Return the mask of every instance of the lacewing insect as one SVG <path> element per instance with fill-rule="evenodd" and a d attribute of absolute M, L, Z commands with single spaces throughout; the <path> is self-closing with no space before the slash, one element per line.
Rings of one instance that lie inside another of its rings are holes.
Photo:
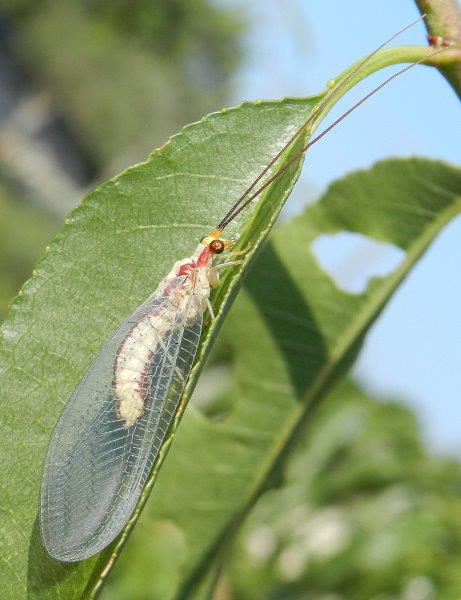
<path fill-rule="evenodd" d="M 211 315 L 210 289 L 218 284 L 218 269 L 238 263 L 230 250 L 233 244 L 223 237 L 223 231 L 231 221 L 268 187 L 272 182 L 303 156 L 308 149 L 356 108 L 393 79 L 419 63 L 413 63 L 395 73 L 374 89 L 301 149 L 295 156 L 257 187 L 259 183 L 289 147 L 311 127 L 329 101 L 343 89 L 351 78 L 378 50 L 416 23 L 419 19 L 393 36 L 366 57 L 324 97 L 302 125 L 231 208 L 214 230 L 203 238 L 192 255 L 175 263 L 169 273 L 150 297 L 140 306 L 105 344 L 71 396 L 54 432 L 46 459 L 41 493 L 40 524 L 43 541 L 49 554 L 59 560 L 69 562 L 85 559 L 102 550 L 120 533 L 133 511 L 171 425 L 194 360 L 200 339 L 204 312 L 208 309 Z"/>

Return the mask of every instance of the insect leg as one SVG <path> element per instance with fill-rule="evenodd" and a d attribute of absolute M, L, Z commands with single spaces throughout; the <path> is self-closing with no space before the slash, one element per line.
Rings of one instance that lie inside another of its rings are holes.
<path fill-rule="evenodd" d="M 206 298 L 206 301 L 207 307 L 212 319 L 216 318 L 215 317 L 214 311 L 210 301 L 209 298 Z"/>
<path fill-rule="evenodd" d="M 238 251 L 226 252 L 225 254 L 226 258 L 229 257 L 234 256 L 238 256 L 246 254 L 249 250 L 252 247 L 253 243 L 251 240 L 244 248 Z"/>
<path fill-rule="evenodd" d="M 232 261 L 227 261 L 213 266 L 214 269 L 218 269 L 230 266 L 234 266 L 243 264 L 244 261 L 242 260 L 236 260 Z"/>

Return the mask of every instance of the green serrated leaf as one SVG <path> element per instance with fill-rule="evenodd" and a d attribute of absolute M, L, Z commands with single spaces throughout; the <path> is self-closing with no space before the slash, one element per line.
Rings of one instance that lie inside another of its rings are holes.
<path fill-rule="evenodd" d="M 313 103 L 310 99 L 245 105 L 210 117 L 186 128 L 145 163 L 131 169 L 92 192 L 83 204 L 72 213 L 66 224 L 37 266 L 34 275 L 24 287 L 3 327 L 2 370 L 1 384 L 3 436 L 2 530 L 4 564 L 2 571 L 5 597 L 18 598 L 26 589 L 36 597 L 54 597 L 58 593 L 66 597 L 76 597 L 85 587 L 96 560 L 77 565 L 60 565 L 47 557 L 40 540 L 36 519 L 42 464 L 52 430 L 67 399 L 101 345 L 123 319 L 152 292 L 177 259 L 191 254 L 198 242 L 217 222 L 248 183 L 281 147 L 284 141 L 304 120 Z M 274 205 L 281 204 L 297 174 L 296 170 L 278 183 L 278 193 L 273 196 Z"/>
<path fill-rule="evenodd" d="M 242 520 L 263 491 L 277 483 L 286 458 L 300 434 L 304 434 L 316 407 L 353 361 L 367 331 L 395 290 L 434 238 L 453 217 L 461 212 L 461 170 L 439 162 L 421 159 L 383 161 L 369 170 L 352 174 L 333 184 L 318 203 L 308 208 L 305 213 L 277 230 L 262 250 L 228 319 L 224 333 L 233 350 L 236 381 L 234 404 L 230 414 L 221 422 L 212 422 L 191 406 L 143 519 L 143 525 L 166 521 L 182 533 L 187 552 L 176 559 L 176 571 L 183 576 L 170 582 L 170 594 L 161 598 L 202 598 L 200 594 L 194 595 L 216 557 L 222 556 Z M 387 277 L 373 279 L 363 294 L 341 292 L 319 266 L 311 250 L 311 243 L 320 236 L 343 231 L 357 232 L 398 245 L 407 253 L 398 268 Z M 129 544 L 124 558 L 129 564 L 127 571 L 134 580 L 138 575 L 136 553 L 131 556 Z M 156 579 L 157 548 L 154 540 L 143 551 L 151 553 L 151 579 Z M 134 535 L 132 548 L 140 550 Z"/>
<path fill-rule="evenodd" d="M 304 120 L 311 109 L 323 96 L 268 102 L 246 103 L 237 108 L 211 115 L 199 123 L 187 127 L 144 163 L 128 170 L 88 195 L 84 203 L 74 211 L 37 266 L 34 275 L 24 287 L 3 327 L 0 360 L 1 419 L 3 428 L 1 460 L 2 467 L 1 584 L 3 598 L 76 598 L 99 589 L 124 543 L 126 532 L 115 548 L 105 551 L 100 557 L 74 565 L 62 565 L 50 559 L 42 547 L 37 524 L 37 506 L 43 460 L 54 425 L 71 392 L 103 342 L 133 309 L 145 299 L 178 258 L 189 255 L 201 237 L 217 222 L 248 184 Z M 277 181 L 254 209 L 245 213 L 234 229 L 254 241 L 253 251 L 248 255 L 247 268 L 286 198 L 300 169 L 293 168 Z M 185 407 L 210 345 L 237 289 L 243 270 L 226 275 L 214 299 L 218 317 L 207 331 L 181 410 Z M 379 55 L 349 81 L 348 87 L 369 73 L 388 64 L 422 57 L 426 49 L 391 50 Z M 144 503 L 155 476 L 156 470 L 139 505 Z M 165 445 L 164 455 L 172 438 Z"/>

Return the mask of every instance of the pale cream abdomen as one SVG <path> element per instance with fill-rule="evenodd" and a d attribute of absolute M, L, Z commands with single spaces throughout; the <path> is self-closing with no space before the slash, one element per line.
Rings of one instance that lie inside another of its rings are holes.
<path fill-rule="evenodd" d="M 164 310 L 161 314 L 153 315 L 148 315 L 138 323 L 120 347 L 117 358 L 114 379 L 115 393 L 118 399 L 117 416 L 124 421 L 124 426 L 128 428 L 134 425 L 144 412 L 144 408 L 148 389 L 149 368 L 153 354 L 160 345 L 165 335 L 171 328 L 171 314 Z"/>

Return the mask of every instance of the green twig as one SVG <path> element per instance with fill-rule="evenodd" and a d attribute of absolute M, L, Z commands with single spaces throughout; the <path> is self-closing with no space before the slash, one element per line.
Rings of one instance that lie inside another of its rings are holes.
<path fill-rule="evenodd" d="M 428 33 L 432 36 L 439 36 L 459 50 L 461 50 L 461 8 L 457 0 L 415 0 L 421 14 L 425 14 L 425 22 Z M 461 58 L 451 64 L 440 66 L 439 69 L 461 99 Z"/>

